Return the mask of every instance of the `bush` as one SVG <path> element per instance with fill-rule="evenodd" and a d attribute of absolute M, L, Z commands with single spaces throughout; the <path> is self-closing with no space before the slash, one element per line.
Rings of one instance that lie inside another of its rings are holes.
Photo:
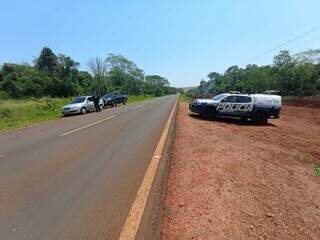
<path fill-rule="evenodd" d="M 45 111 L 55 111 L 57 108 L 57 104 L 55 100 L 53 99 L 48 98 L 46 99 L 45 100 L 44 104 L 43 104 L 39 106 L 40 108 L 41 109 Z"/>
<path fill-rule="evenodd" d="M 6 92 L 2 91 L 0 91 L 0 100 L 5 100 L 10 98 L 10 97 Z"/>
<path fill-rule="evenodd" d="M 3 118 L 5 120 L 9 120 L 9 119 L 13 118 L 13 112 L 10 108 L 6 107 L 2 108 L 0 108 L 0 118 Z"/>

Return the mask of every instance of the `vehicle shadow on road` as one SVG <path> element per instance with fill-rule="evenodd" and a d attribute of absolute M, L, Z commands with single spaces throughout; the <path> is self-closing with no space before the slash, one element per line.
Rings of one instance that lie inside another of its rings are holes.
<path fill-rule="evenodd" d="M 222 117 L 216 118 L 212 120 L 202 118 L 200 115 L 190 113 L 189 116 L 196 119 L 204 121 L 219 122 L 221 122 L 229 124 L 247 126 L 248 126 L 267 127 L 265 126 L 273 127 L 277 127 L 277 126 L 273 124 L 268 122 L 267 124 L 256 124 L 254 123 L 250 120 L 244 120 L 236 118 L 228 117 Z"/>

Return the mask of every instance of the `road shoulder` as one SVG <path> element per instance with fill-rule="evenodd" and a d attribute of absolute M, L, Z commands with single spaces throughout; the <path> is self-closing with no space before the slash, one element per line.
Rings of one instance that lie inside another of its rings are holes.
<path fill-rule="evenodd" d="M 175 99 L 172 109 L 156 148 L 137 194 L 124 225 L 119 239 L 124 240 L 153 239 L 151 240 L 161 239 L 161 235 L 163 215 L 164 197 L 165 195 L 166 181 L 170 164 L 174 134 L 177 105 L 177 100 Z"/>
<path fill-rule="evenodd" d="M 190 113 L 186 103 L 180 103 L 177 116 L 176 133 L 165 203 L 167 213 L 164 220 L 163 239 L 167 240 L 180 239 L 302 239 L 320 239 L 320 178 L 314 174 L 314 165 L 320 162 L 319 155 L 320 109 L 290 107 L 286 105 L 280 119 L 270 121 L 270 125 L 261 127 L 232 120 L 205 121 Z"/>

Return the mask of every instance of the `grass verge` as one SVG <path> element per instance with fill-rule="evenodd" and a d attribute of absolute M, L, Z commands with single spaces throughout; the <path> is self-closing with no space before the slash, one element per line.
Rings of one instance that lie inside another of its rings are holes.
<path fill-rule="evenodd" d="M 7 100 L 1 101 L 0 108 L 0 131 L 2 131 L 24 127 L 32 125 L 37 123 L 55 119 L 61 117 L 61 107 L 69 102 L 70 102 L 71 98 L 44 98 L 40 99 L 14 100 Z"/>
<path fill-rule="evenodd" d="M 41 99 L 36 99 L 14 100 L 0 100 L 0 132 L 19 128 L 26 127 L 39 123 L 60 118 L 62 116 L 61 111 L 61 107 L 69 103 L 73 98 L 43 98 Z M 148 100 L 155 97 L 148 95 L 142 95 L 140 96 L 128 96 L 128 103 L 133 103 Z"/>
<path fill-rule="evenodd" d="M 144 101 L 149 100 L 155 98 L 154 96 L 150 95 L 130 95 L 132 96 L 128 96 L 128 102 L 129 104 L 132 103 Z"/>
<path fill-rule="evenodd" d="M 179 101 L 184 102 L 190 102 L 191 100 L 191 99 L 187 94 L 183 93 L 179 95 Z"/>
<path fill-rule="evenodd" d="M 320 177 L 320 165 L 316 165 L 315 168 L 315 175 Z"/>

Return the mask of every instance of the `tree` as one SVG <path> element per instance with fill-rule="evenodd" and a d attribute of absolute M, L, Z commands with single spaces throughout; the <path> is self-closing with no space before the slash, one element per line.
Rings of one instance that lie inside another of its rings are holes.
<path fill-rule="evenodd" d="M 170 88 L 169 90 L 169 81 L 165 78 L 161 76 L 157 75 L 147 75 L 145 78 L 145 92 L 156 96 L 161 96 L 167 94 L 169 94 L 169 92 L 172 92 Z"/>
<path fill-rule="evenodd" d="M 293 59 L 297 62 L 301 63 L 299 64 L 308 63 L 319 64 L 320 62 L 320 49 L 309 49 L 309 50 L 298 53 L 294 55 L 293 54 Z"/>
<path fill-rule="evenodd" d="M 59 54 L 57 58 L 57 65 L 60 77 L 62 78 L 66 78 L 70 76 L 72 70 L 73 71 L 77 71 L 77 67 L 79 66 L 79 63 L 75 61 L 70 57 L 63 54 Z"/>
<path fill-rule="evenodd" d="M 142 93 L 142 88 L 144 77 L 144 72 L 140 69 L 134 63 L 123 56 L 122 55 L 108 54 L 106 61 L 108 68 L 108 79 L 113 89 L 120 90 L 124 92 L 124 93 L 137 95 Z"/>
<path fill-rule="evenodd" d="M 58 59 L 57 57 L 50 48 L 46 47 L 44 47 L 41 51 L 40 55 L 35 61 L 36 68 L 40 71 L 43 71 L 52 74 L 57 70 L 58 63 Z"/>
<path fill-rule="evenodd" d="M 279 83 L 278 85 L 281 90 L 284 94 L 288 94 L 290 95 L 297 91 L 295 82 L 296 80 L 293 75 L 293 71 L 295 67 L 296 63 L 290 54 L 289 51 L 285 50 L 286 51 L 281 51 L 278 55 L 274 57 L 274 74 L 275 74 L 277 78 Z"/>
<path fill-rule="evenodd" d="M 274 63 L 275 67 L 281 68 L 282 67 L 293 63 L 293 59 L 290 54 L 289 51 L 285 50 L 283 51 L 281 51 L 278 55 L 274 57 Z"/>
<path fill-rule="evenodd" d="M 105 61 L 100 58 L 91 58 L 88 62 L 88 67 L 91 73 L 77 70 L 80 64 L 69 56 L 62 54 L 56 55 L 49 47 L 44 47 L 41 51 L 38 58 L 34 59 L 34 65 L 4 63 L 0 68 L 0 98 L 41 97 L 45 96 L 58 97 L 62 97 L 75 96 L 81 94 L 86 95 L 94 92 L 100 95 L 104 94 L 108 91 L 120 90 L 128 94 L 143 94 L 147 93 L 160 96 L 160 95 L 174 93 L 176 88 L 170 87 L 167 79 L 157 75 L 153 75 L 147 78 L 149 82 L 145 81 L 144 73 L 135 63 L 120 55 L 109 54 Z"/>
<path fill-rule="evenodd" d="M 107 73 L 107 65 L 105 61 L 99 57 L 94 57 L 96 58 L 90 58 L 87 64 L 89 70 L 93 76 L 91 84 L 91 91 L 99 95 L 103 95 L 106 91 L 108 86 L 106 77 Z"/>
<path fill-rule="evenodd" d="M 284 50 L 274 57 L 273 65 L 261 66 L 253 64 L 248 65 L 243 69 L 236 66 L 232 66 L 227 69 L 224 74 L 219 74 L 215 72 L 210 72 L 208 75 L 208 81 L 202 79 L 197 90 L 198 93 L 202 94 L 206 94 L 206 90 L 209 89 L 211 93 L 216 94 L 233 90 L 237 90 L 246 93 L 262 93 L 267 90 L 280 90 L 285 95 L 312 95 L 320 93 L 320 49 L 313 50 L 309 50 L 292 55 L 291 56 L 289 51 Z"/>
<path fill-rule="evenodd" d="M 90 58 L 88 62 L 87 61 L 87 65 L 89 69 L 89 70 L 94 77 L 104 78 L 106 76 L 107 70 L 107 66 L 105 62 L 101 58 L 97 57 L 93 58 Z"/>
<path fill-rule="evenodd" d="M 87 94 L 92 91 L 92 86 L 93 78 L 91 74 L 86 71 L 78 71 L 78 78 L 79 90 L 79 94 L 83 94 L 81 95 Z"/>
<path fill-rule="evenodd" d="M 6 63 L 1 67 L 2 83 L 2 89 L 10 95 L 10 96 L 15 98 L 25 96 L 33 96 L 37 97 L 41 95 L 44 89 L 44 84 L 39 72 L 35 69 L 29 65 L 25 64 L 14 64 Z"/>
<path fill-rule="evenodd" d="M 208 80 L 214 81 L 218 76 L 219 78 L 220 74 L 216 72 L 211 72 L 206 76 L 210 79 Z"/>

